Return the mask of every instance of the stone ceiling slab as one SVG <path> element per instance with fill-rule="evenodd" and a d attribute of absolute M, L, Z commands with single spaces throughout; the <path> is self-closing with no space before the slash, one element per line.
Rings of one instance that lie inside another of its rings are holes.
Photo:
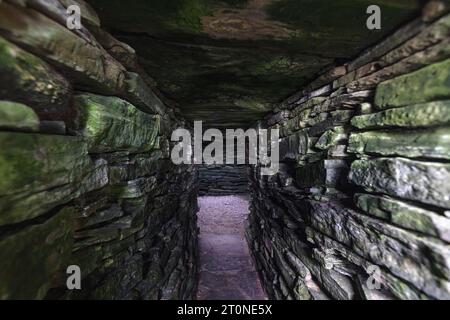
<path fill-rule="evenodd" d="M 292 94 L 326 67 L 353 57 L 368 46 L 375 43 L 396 28 L 416 15 L 419 7 L 419 0 L 344 0 L 337 1 L 319 0 L 135 0 L 126 2 L 119 0 L 91 0 L 90 2 L 99 13 L 104 27 L 109 28 L 119 39 L 128 43 L 136 49 L 143 65 L 158 83 L 158 87 L 167 97 L 176 101 L 189 120 L 206 120 L 210 126 L 248 126 L 252 121 L 271 109 L 273 104 Z M 382 8 L 382 30 L 372 32 L 366 28 L 366 8 L 373 3 Z"/>

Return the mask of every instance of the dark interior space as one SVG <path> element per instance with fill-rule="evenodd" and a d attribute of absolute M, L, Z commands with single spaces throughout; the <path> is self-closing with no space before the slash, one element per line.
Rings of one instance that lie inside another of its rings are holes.
<path fill-rule="evenodd" d="M 450 2 L 446 0 L 85 0 L 0 0 L 0 299 L 117 300 L 450 300 Z M 243 130 L 245 138 L 231 141 L 235 152 L 227 159 L 228 130 Z M 219 160 L 209 163 L 207 151 L 213 143 L 222 146 L 210 153 Z M 189 140 L 174 140 L 177 133 L 189 136 Z M 174 160 L 179 155 L 187 155 L 180 163 Z M 196 124 L 201 122 L 203 128 L 197 134 Z M 224 157 L 216 156 L 223 147 Z"/>

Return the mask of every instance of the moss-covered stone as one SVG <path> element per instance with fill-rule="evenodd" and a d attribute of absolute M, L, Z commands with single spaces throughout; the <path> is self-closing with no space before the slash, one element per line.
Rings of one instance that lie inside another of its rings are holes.
<path fill-rule="evenodd" d="M 67 262 L 71 253 L 73 238 L 72 232 L 71 217 L 74 212 L 73 208 L 64 208 L 46 221 L 28 226 L 26 226 L 19 231 L 2 238 L 0 241 L 0 299 L 43 299 L 51 285 L 52 277 L 60 268 L 68 268 Z"/>
<path fill-rule="evenodd" d="M 160 116 L 153 116 L 145 113 L 137 109 L 129 103 L 116 97 L 108 97 L 89 94 L 82 94 L 75 97 L 75 104 L 79 110 L 77 122 L 77 128 L 78 134 L 86 140 L 89 152 L 96 153 L 116 151 L 143 152 L 153 150 L 159 130 Z"/>
<path fill-rule="evenodd" d="M 82 38 L 69 30 L 64 26 L 31 9 L 18 7 L 2 2 L 0 6 L 0 34 L 12 42 L 26 49 L 32 53 L 50 62 L 77 84 L 80 88 L 87 88 L 105 94 L 117 94 L 123 92 L 124 68 L 115 60 L 98 44 Z"/>
<path fill-rule="evenodd" d="M 337 145 L 337 144 L 345 142 L 347 135 L 344 128 L 342 127 L 337 127 L 333 129 L 326 131 L 319 139 L 315 145 L 315 147 L 322 150 L 326 150 L 332 147 Z"/>
<path fill-rule="evenodd" d="M 113 193 L 116 197 L 121 199 L 123 198 L 127 199 L 134 198 L 139 198 L 154 191 L 157 184 L 157 180 L 154 176 L 147 178 L 144 177 L 129 181 L 119 184 L 115 185 L 113 189 Z"/>
<path fill-rule="evenodd" d="M 119 184 L 122 182 L 133 180 L 143 176 L 149 176 L 155 174 L 160 171 L 164 164 L 161 160 L 161 151 L 157 151 L 150 154 L 145 153 L 143 154 L 137 154 L 127 159 L 125 163 L 114 164 L 109 166 L 109 175 L 111 184 Z"/>
<path fill-rule="evenodd" d="M 139 74 L 128 72 L 126 74 L 125 87 L 127 92 L 125 95 L 128 100 L 135 104 L 135 106 L 148 113 L 164 115 L 166 111 L 166 108 L 159 98 L 156 95 L 146 84 Z"/>
<path fill-rule="evenodd" d="M 0 174 L 2 178 L 0 182 L 0 225 L 18 223 L 38 216 L 89 191 L 103 187 L 108 181 L 106 163 L 100 160 L 94 165 L 88 156 L 86 145 L 79 138 L 63 136 L 6 132 L 0 132 L 0 144 L 2 148 L 0 155 Z"/>
<path fill-rule="evenodd" d="M 443 125 L 450 123 L 450 100 L 445 100 L 421 104 L 417 104 L 409 106 L 385 110 L 374 114 L 356 116 L 352 119 L 351 124 L 360 129 L 365 129 L 389 127 L 410 128 L 415 128 L 436 126 Z"/>
<path fill-rule="evenodd" d="M 383 197 L 366 194 L 357 194 L 355 197 L 355 201 L 357 206 L 364 211 L 369 214 L 388 221 L 394 224 L 404 228 L 440 238 L 450 243 L 450 219 L 431 211 L 427 210 L 387 197 Z"/>
<path fill-rule="evenodd" d="M 4 39 L 0 36 L 0 83 L 2 84 L 0 88 L 0 99 L 8 100 L 22 103 L 34 109 L 42 120 L 69 120 L 73 115 L 73 111 L 70 105 L 71 91 L 69 83 L 49 65 L 37 57 L 30 54 Z"/>
<path fill-rule="evenodd" d="M 37 131 L 39 128 L 39 120 L 37 116 L 33 110 L 23 104 L 0 100 L 0 129 L 5 129 L 23 131 Z"/>
<path fill-rule="evenodd" d="M 382 83 L 377 87 L 375 99 L 376 106 L 383 109 L 385 108 L 403 106 L 407 105 L 427 102 L 435 100 L 450 99 L 450 58 L 440 63 L 436 63 L 409 74 L 404 75 Z"/>
<path fill-rule="evenodd" d="M 357 160 L 352 163 L 349 178 L 352 182 L 370 192 L 378 192 L 400 198 L 412 200 L 445 208 L 450 208 L 450 185 L 448 182 L 450 178 L 450 165 L 446 163 L 442 163 L 415 161 L 401 158 L 380 158 L 371 160 Z"/>
<path fill-rule="evenodd" d="M 79 175 L 83 173 L 83 167 L 89 163 L 86 146 L 80 139 L 72 137 L 20 133 L 0 132 L 0 138 L 2 149 L 0 156 L 0 170 L 2 178 L 0 181 L 0 196 L 15 194 L 19 192 L 44 190 L 56 187 L 65 184 L 73 182 Z"/>
<path fill-rule="evenodd" d="M 362 154 L 377 154 L 386 156 L 391 155 L 395 155 L 416 158 L 423 158 L 450 159 L 450 128 L 441 128 L 422 131 L 373 131 L 361 133 L 355 133 L 351 134 L 347 151 Z"/>

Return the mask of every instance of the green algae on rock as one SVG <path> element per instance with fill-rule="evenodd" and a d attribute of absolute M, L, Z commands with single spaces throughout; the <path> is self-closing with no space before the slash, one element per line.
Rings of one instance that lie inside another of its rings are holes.
<path fill-rule="evenodd" d="M 322 150 L 326 150 L 346 140 L 347 138 L 347 134 L 345 133 L 345 129 L 342 127 L 337 127 L 333 129 L 326 131 L 319 139 L 315 145 L 315 147 Z"/>
<path fill-rule="evenodd" d="M 0 100 L 0 129 L 12 130 L 25 131 L 38 131 L 39 127 L 39 119 L 34 111 L 30 108 L 22 104 L 8 101 L 4 101 Z"/>
<path fill-rule="evenodd" d="M 395 155 L 413 158 L 450 159 L 450 128 L 437 128 L 439 129 L 399 131 L 373 131 L 361 133 L 355 133 L 351 134 L 347 151 L 362 154 L 376 154 L 386 156 L 391 155 Z"/>
<path fill-rule="evenodd" d="M 450 243 L 450 219 L 435 213 L 392 198 L 366 194 L 355 194 L 355 202 L 358 207 L 367 213 L 374 216 L 391 222 L 397 225 L 411 230 L 420 232 L 429 235 L 440 238 Z"/>
<path fill-rule="evenodd" d="M 357 128 L 362 129 L 382 128 L 387 127 L 412 128 L 429 127 L 450 124 L 450 100 L 443 100 L 441 101 L 435 101 L 427 103 L 419 104 L 403 107 L 388 109 L 377 113 L 359 116 L 355 116 L 351 121 L 351 124 Z"/>
<path fill-rule="evenodd" d="M 89 152 L 94 153 L 109 152 L 114 150 L 119 151 L 128 151 L 134 153 L 150 151 L 154 148 L 159 132 L 160 117 L 147 114 L 139 110 L 129 103 L 117 97 L 109 97 L 90 94 L 80 94 L 75 97 L 75 104 L 79 110 L 77 122 L 77 133 L 86 140 Z"/>
<path fill-rule="evenodd" d="M 66 28 L 43 15 L 31 9 L 20 9 L 3 1 L 0 5 L 0 34 L 12 42 L 28 50 L 35 55 L 45 59 L 57 67 L 57 70 L 65 74 L 81 88 L 88 88 L 103 94 L 120 94 L 123 89 L 124 73 L 125 69 L 100 46 L 96 43 L 91 43 L 81 38 Z"/>
<path fill-rule="evenodd" d="M 87 156 L 87 149 L 85 145 L 80 138 L 51 135 L 5 132 L 0 132 L 0 137 L 1 145 L 3 150 L 0 154 L 0 169 L 2 178 L 0 181 L 0 196 L 11 195 L 21 192 L 35 192 L 41 190 L 50 189 L 62 185 L 72 183 L 84 172 L 83 168 L 89 164 L 90 160 Z"/>
<path fill-rule="evenodd" d="M 37 217 L 59 205 L 63 204 L 90 191 L 102 188 L 108 183 L 108 179 L 105 160 L 98 160 L 94 163 L 88 156 L 86 144 L 80 138 L 55 135 L 48 135 L 29 133 L 7 132 L 0 132 L 0 144 L 4 149 L 0 154 L 0 170 L 2 178 L 0 182 L 0 225 L 11 224 L 20 222 Z M 34 210 L 29 210 L 30 206 Z"/>
<path fill-rule="evenodd" d="M 377 88 L 375 99 L 376 106 L 383 109 L 427 102 L 435 100 L 442 100 L 450 98 L 450 59 L 427 66 L 415 72 L 398 77 L 380 84 Z"/>
<path fill-rule="evenodd" d="M 1 84 L 0 91 L 0 99 L 19 102 L 27 105 L 36 111 L 42 120 L 64 120 L 70 123 L 70 117 L 74 114 L 70 106 L 71 88 L 69 82 L 49 65 L 39 58 L 23 50 L 1 37 L 0 38 L 0 80 Z"/>

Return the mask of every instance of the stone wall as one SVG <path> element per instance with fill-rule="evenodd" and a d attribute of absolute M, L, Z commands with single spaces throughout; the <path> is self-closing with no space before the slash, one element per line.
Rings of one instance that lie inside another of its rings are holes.
<path fill-rule="evenodd" d="M 194 166 L 174 166 L 169 157 L 169 139 L 173 128 L 186 126 L 174 109 L 162 102 L 163 97 L 153 88 L 154 82 L 140 67 L 133 49 L 115 39 L 101 28 L 97 14 L 82 0 L 70 1 L 9 0 L 0 2 L 0 288 L 0 299 L 37 299 L 46 298 L 69 299 L 192 299 L 196 286 L 197 254 L 197 174 Z M 73 3 L 81 5 L 83 16 L 83 29 L 71 31 L 66 26 L 66 7 Z M 66 290 L 67 267 L 74 264 L 81 268 L 81 290 Z"/>
<path fill-rule="evenodd" d="M 247 236 L 266 290 L 270 297 L 276 299 L 448 299 L 450 295 L 450 57 L 450 19 L 447 2 L 431 1 L 421 17 L 398 30 L 391 36 L 350 62 L 327 71 L 298 93 L 281 103 L 262 125 L 280 129 L 282 166 L 279 174 L 269 177 L 260 177 L 258 167 L 250 167 L 251 211 Z"/>
<path fill-rule="evenodd" d="M 199 178 L 199 195 L 203 196 L 205 195 L 214 196 L 227 195 L 242 194 L 247 192 L 247 187 L 248 183 L 246 166 L 242 165 L 205 165 L 201 166 L 198 166 Z"/>

